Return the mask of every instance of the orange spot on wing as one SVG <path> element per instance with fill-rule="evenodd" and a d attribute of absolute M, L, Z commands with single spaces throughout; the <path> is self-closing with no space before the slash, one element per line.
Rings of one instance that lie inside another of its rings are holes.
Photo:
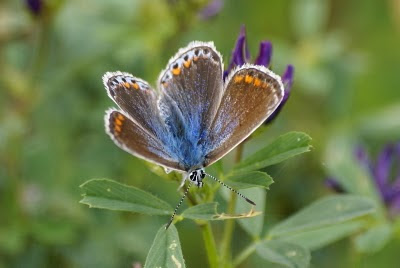
<path fill-rule="evenodd" d="M 130 88 L 130 84 L 128 82 L 124 82 L 126 83 L 123 83 L 125 87 L 129 89 Z"/>
<path fill-rule="evenodd" d="M 261 80 L 257 78 L 255 78 L 254 83 L 255 86 L 258 87 L 261 85 Z"/>
<path fill-rule="evenodd" d="M 137 83 L 133 83 L 132 85 L 134 89 L 139 89 L 139 85 Z"/>
<path fill-rule="evenodd" d="M 264 82 L 262 82 L 262 86 L 260 87 L 264 88 L 268 88 L 268 83 Z"/>
<path fill-rule="evenodd" d="M 119 125 L 115 125 L 114 129 L 115 129 L 116 132 L 121 132 L 121 127 Z"/>
<path fill-rule="evenodd" d="M 200 58 L 197 56 L 196 55 L 193 59 L 194 62 L 195 60 L 195 62 Z"/>
<path fill-rule="evenodd" d="M 252 82 L 254 78 L 252 76 L 248 75 L 246 75 L 245 78 L 245 82 L 247 83 L 251 83 Z"/>
<path fill-rule="evenodd" d="M 181 71 L 181 68 L 177 67 L 179 68 L 172 69 L 173 76 L 174 75 L 179 75 Z"/>
<path fill-rule="evenodd" d="M 117 115 L 117 119 L 121 120 L 119 121 L 124 121 L 125 119 L 125 117 L 123 115 L 119 114 Z"/>
<path fill-rule="evenodd" d="M 237 83 L 238 83 L 242 81 L 244 77 L 240 75 L 236 76 L 235 75 L 234 82 Z"/>
<path fill-rule="evenodd" d="M 191 60 L 187 60 L 189 61 L 184 62 L 184 66 L 187 68 L 189 68 L 191 64 Z"/>
<path fill-rule="evenodd" d="M 123 125 L 122 124 L 122 121 L 117 118 L 115 120 L 115 124 L 119 126 Z"/>

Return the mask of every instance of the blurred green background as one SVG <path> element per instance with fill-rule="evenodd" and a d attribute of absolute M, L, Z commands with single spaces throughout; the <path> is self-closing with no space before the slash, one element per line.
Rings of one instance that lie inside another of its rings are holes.
<path fill-rule="evenodd" d="M 246 145 L 244 153 L 248 154 L 279 135 L 291 130 L 305 131 L 313 138 L 313 151 L 269 169 L 276 182 L 268 193 L 265 229 L 319 197 L 331 193 L 322 184 L 326 177 L 325 160 L 337 138 L 344 136 L 366 146 L 373 156 L 386 143 L 400 140 L 400 0 L 338 0 L 224 1 L 221 9 L 213 16 L 205 17 L 200 15 L 208 0 L 109 1 L 105 0 L 43 0 L 41 9 L 36 13 L 22 0 L 3 0 L 0 4 L 0 267 L 133 267 L 137 262 L 143 264 L 157 229 L 167 221 L 167 217 L 155 217 L 93 209 L 78 203 L 81 198 L 80 184 L 91 178 L 110 178 L 148 191 L 174 205 L 178 201 L 177 184 L 165 180 L 150 172 L 144 162 L 118 149 L 104 132 L 103 120 L 104 110 L 115 105 L 107 96 L 100 77 L 107 71 L 127 71 L 154 84 L 159 73 L 173 54 L 192 40 L 214 41 L 227 64 L 241 25 L 246 24 L 248 43 L 253 56 L 257 54 L 259 41 L 267 39 L 273 42 L 272 69 L 281 74 L 288 63 L 295 65 L 295 80 L 290 99 L 269 130 L 255 137 Z M 312 267 L 354 267 L 355 262 L 362 267 L 398 267 L 400 240 L 398 234 L 378 253 L 360 255 L 349 238 L 312 253 Z M 182 221 L 178 227 L 187 267 L 206 267 L 207 259 L 199 230 L 192 221 Z M 237 226 L 234 251 L 248 240 L 245 233 Z M 241 267 L 263 267 L 255 255 L 245 262 Z M 223 223 L 213 223 L 218 231 L 223 227 Z M 224 159 L 228 164 L 232 157 Z"/>

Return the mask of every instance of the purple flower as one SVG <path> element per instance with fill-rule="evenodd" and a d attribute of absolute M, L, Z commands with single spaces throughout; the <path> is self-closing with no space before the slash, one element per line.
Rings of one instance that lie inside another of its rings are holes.
<path fill-rule="evenodd" d="M 395 144 L 390 144 L 385 147 L 380 154 L 377 159 L 376 164 L 373 170 L 373 174 L 375 181 L 376 185 L 378 188 L 382 198 L 385 203 L 390 209 L 391 211 L 396 213 L 400 213 L 400 172 L 399 168 L 396 173 L 392 175 L 394 171 L 394 167 L 398 167 L 400 163 L 400 143 Z"/>
<path fill-rule="evenodd" d="M 198 14 L 201 19 L 205 20 L 215 16 L 216 15 L 220 12 L 223 7 L 224 3 L 223 0 L 211 0 L 204 8 L 200 10 Z"/>
<path fill-rule="evenodd" d="M 246 63 L 250 63 L 251 56 L 247 46 L 245 26 L 242 26 L 235 46 L 233 50 L 231 59 L 229 63 L 228 67 L 224 72 L 224 80 L 235 67 L 243 65 Z M 291 89 L 293 83 L 294 73 L 294 68 L 292 65 L 288 65 L 282 77 L 282 81 L 284 86 L 284 96 L 282 101 L 278 107 L 271 116 L 267 119 L 265 123 L 270 123 L 279 113 L 287 101 L 290 95 Z M 267 41 L 260 42 L 259 51 L 257 56 L 253 64 L 264 66 L 268 68 L 270 65 L 272 54 L 272 46 L 271 42 Z"/>
<path fill-rule="evenodd" d="M 338 193 L 344 193 L 345 191 L 341 185 L 338 181 L 331 177 L 327 177 L 324 182 L 325 186 L 333 190 Z"/>
<path fill-rule="evenodd" d="M 35 15 L 39 15 L 41 12 L 43 7 L 43 3 L 42 0 L 25 0 L 25 3 L 28 9 Z"/>
<path fill-rule="evenodd" d="M 400 162 L 400 142 L 396 144 L 387 144 L 378 156 L 374 164 L 369 158 L 368 155 L 362 147 L 355 148 L 355 156 L 361 165 L 369 171 L 377 188 L 382 200 L 392 215 L 400 214 L 400 169 L 395 170 L 395 168 L 399 166 Z M 342 187 L 336 180 L 330 178 L 325 181 L 325 183 L 328 187 L 336 190 L 336 186 Z M 333 180 L 335 184 L 331 184 Z"/>

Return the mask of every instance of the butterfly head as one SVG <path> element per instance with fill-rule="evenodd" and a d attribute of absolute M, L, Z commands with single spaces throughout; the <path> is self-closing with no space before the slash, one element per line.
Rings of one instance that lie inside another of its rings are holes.
<path fill-rule="evenodd" d="M 201 187 L 203 186 L 203 182 L 202 181 L 206 175 L 203 168 L 199 168 L 190 172 L 188 177 L 190 181 L 192 181 L 197 187 Z"/>

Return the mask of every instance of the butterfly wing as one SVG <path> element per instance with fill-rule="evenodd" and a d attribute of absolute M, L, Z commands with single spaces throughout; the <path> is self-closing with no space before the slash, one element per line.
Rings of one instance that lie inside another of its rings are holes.
<path fill-rule="evenodd" d="M 232 71 L 225 84 L 225 91 L 218 110 L 212 125 L 210 134 L 208 139 L 210 151 L 206 154 L 206 160 L 204 166 L 208 166 L 221 158 L 229 152 L 245 139 L 261 125 L 277 108 L 283 97 L 283 85 L 280 77 L 272 72 L 268 69 L 262 66 L 247 64 L 233 71 Z"/>
<path fill-rule="evenodd" d="M 204 145 L 210 128 L 218 109 L 223 93 L 223 84 L 222 80 L 223 72 L 223 67 L 221 55 L 216 50 L 213 43 L 193 42 L 186 47 L 180 50 L 169 62 L 166 69 L 160 74 L 159 81 L 159 87 L 161 94 L 159 103 L 162 115 L 170 132 L 177 140 L 176 147 L 176 151 L 187 170 L 202 164 L 207 149 Z"/>
<path fill-rule="evenodd" d="M 171 149 L 171 144 L 173 139 L 167 129 L 158 109 L 156 92 L 146 82 L 127 73 L 116 72 L 112 73 L 106 73 L 103 77 L 104 84 L 110 98 L 120 107 L 122 111 L 112 109 L 107 112 L 105 118 L 106 131 L 115 143 L 124 150 L 136 156 L 171 169 L 179 170 L 183 170 L 176 156 Z"/>

